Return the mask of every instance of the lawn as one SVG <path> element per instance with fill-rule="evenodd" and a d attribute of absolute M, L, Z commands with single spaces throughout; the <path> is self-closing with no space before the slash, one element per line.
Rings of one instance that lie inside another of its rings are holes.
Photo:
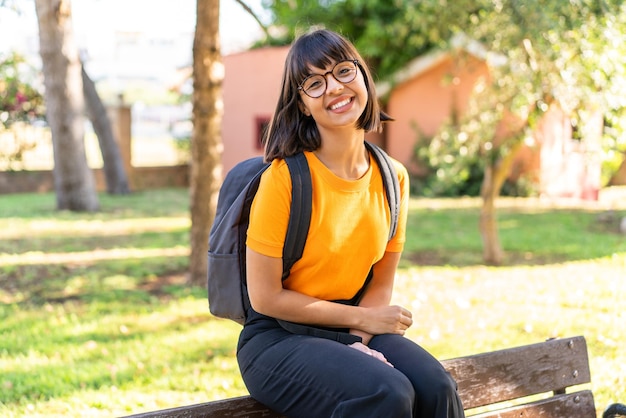
<path fill-rule="evenodd" d="M 234 356 L 239 325 L 209 315 L 205 290 L 186 285 L 189 222 L 187 190 L 169 189 L 135 193 L 124 197 L 101 196 L 102 211 L 93 215 L 54 211 L 55 197 L 49 193 L 0 196 L 0 417 L 111 417 L 245 394 Z M 477 228 L 479 201 L 472 199 L 412 199 L 409 223 L 409 237 L 397 279 L 395 301 L 412 309 L 416 322 L 407 335 L 442 359 L 539 341 L 558 336 L 585 335 L 590 349 L 593 390 L 599 412 L 611 402 L 626 401 L 626 316 L 623 305 L 626 288 L 626 236 L 618 234 L 618 220 L 626 215 L 626 198 L 585 204 L 525 199 L 501 199 L 499 205 L 500 237 L 508 257 L 501 268 L 481 265 L 481 243 Z"/>

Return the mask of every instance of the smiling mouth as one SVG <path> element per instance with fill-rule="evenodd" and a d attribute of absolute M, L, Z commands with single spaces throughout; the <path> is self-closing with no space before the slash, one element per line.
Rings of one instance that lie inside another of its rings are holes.
<path fill-rule="evenodd" d="M 329 107 L 331 110 L 335 110 L 347 105 L 348 104 L 353 100 L 351 98 L 347 98 L 347 99 L 341 101 Z"/>

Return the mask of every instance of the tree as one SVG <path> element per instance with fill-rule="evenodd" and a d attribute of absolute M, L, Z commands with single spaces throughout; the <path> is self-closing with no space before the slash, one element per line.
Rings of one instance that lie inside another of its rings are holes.
<path fill-rule="evenodd" d="M 483 239 L 485 262 L 498 265 L 504 256 L 498 240 L 494 200 L 499 194 L 515 154 L 527 132 L 551 105 L 557 105 L 582 126 L 593 110 L 606 113 L 613 129 L 620 125 L 619 121 L 624 112 L 624 70 L 626 66 L 623 37 L 626 29 L 626 8 L 620 0 L 497 0 L 425 0 L 410 2 L 378 0 L 334 0 L 315 2 L 303 0 L 275 0 L 263 2 L 273 12 L 274 24 L 285 28 L 285 41 L 289 42 L 302 27 L 319 24 L 341 32 L 353 40 L 358 49 L 369 59 L 378 77 L 385 79 L 410 60 L 434 47 L 446 48 L 454 35 L 465 34 L 482 43 L 493 59 L 486 60 L 491 75 L 479 87 L 468 112 L 456 122 L 447 124 L 436 139 L 457 142 L 457 148 L 473 149 L 481 158 L 483 177 L 481 192 L 483 203 L 479 225 Z M 618 146 L 624 142 L 624 131 L 617 129 L 612 141 Z M 463 163 L 464 158 L 459 154 L 451 156 Z M 449 164 L 450 169 L 457 170 L 459 164 Z"/>
<path fill-rule="evenodd" d="M 453 13 L 463 13 L 462 8 L 451 5 L 444 7 L 437 5 L 434 14 L 428 1 L 347 0 L 310 1 L 305 0 L 267 0 L 262 3 L 271 13 L 276 33 L 282 33 L 283 37 L 270 42 L 290 43 L 301 32 L 312 26 L 318 25 L 340 32 L 351 40 L 363 56 L 367 58 L 377 77 L 382 79 L 390 75 L 412 59 L 438 45 L 443 45 L 453 32 L 453 27 L 440 23 L 444 13 L 450 15 L 445 17 L 446 23 L 454 22 L 457 18 Z"/>
<path fill-rule="evenodd" d="M 223 105 L 221 96 L 224 71 L 220 53 L 219 24 L 219 0 L 197 0 L 197 16 L 193 50 L 193 130 L 191 143 L 192 153 L 190 173 L 191 216 L 192 222 L 190 236 L 191 245 L 190 266 L 190 282 L 196 285 L 206 285 L 208 240 L 209 231 L 214 218 L 218 192 L 221 181 L 221 124 Z"/>
<path fill-rule="evenodd" d="M 35 4 L 39 27 L 40 53 L 42 59 L 45 91 L 46 113 L 52 136 L 54 160 L 54 179 L 57 202 L 57 208 L 75 211 L 95 211 L 99 209 L 99 203 L 92 171 L 88 166 L 85 152 L 83 123 L 84 103 L 82 87 L 81 66 L 73 37 L 71 5 L 69 0 L 36 0 Z"/>
<path fill-rule="evenodd" d="M 466 139 L 462 145 L 475 149 L 482 158 L 484 172 L 481 193 L 483 201 L 480 220 L 484 262 L 499 265 L 503 259 L 503 252 L 498 239 L 495 203 L 517 151 L 546 110 L 557 105 L 582 132 L 590 118 L 599 112 L 609 115 L 624 111 L 611 102 L 616 88 L 623 90 L 623 77 L 614 77 L 622 72 L 626 62 L 620 53 L 610 65 L 602 64 L 607 56 L 616 56 L 616 48 L 621 48 L 626 10 L 619 2 L 602 1 L 548 2 L 511 0 L 503 2 L 503 8 L 483 8 L 470 19 L 474 26 L 473 34 L 493 53 L 497 53 L 500 59 L 489 62 L 490 79 L 479 85 L 466 115 L 454 131 Z M 583 133 L 578 140 L 585 141 L 586 137 Z"/>
<path fill-rule="evenodd" d="M 86 106 L 87 114 L 92 124 L 98 140 L 103 162 L 103 169 L 108 193 L 121 195 L 129 193 L 128 179 L 125 170 L 123 161 L 119 147 L 113 132 L 110 120 L 107 115 L 107 111 L 96 89 L 95 84 L 91 79 L 81 63 L 81 70 L 83 90 Z"/>

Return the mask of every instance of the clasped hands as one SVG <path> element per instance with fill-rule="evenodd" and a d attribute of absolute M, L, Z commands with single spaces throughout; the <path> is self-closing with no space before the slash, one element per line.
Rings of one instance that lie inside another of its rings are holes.
<path fill-rule="evenodd" d="M 399 306 L 386 306 L 371 308 L 375 318 L 372 324 L 372 328 L 379 328 L 373 332 L 373 335 L 386 333 L 404 335 L 405 331 L 411 326 L 413 322 L 411 312 L 404 308 Z M 369 347 L 361 342 L 355 342 L 348 346 L 377 359 L 392 367 L 394 367 L 386 358 L 382 353 Z"/>

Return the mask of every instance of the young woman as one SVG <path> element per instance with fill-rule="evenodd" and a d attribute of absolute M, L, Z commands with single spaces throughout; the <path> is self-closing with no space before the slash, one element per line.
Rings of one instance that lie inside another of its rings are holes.
<path fill-rule="evenodd" d="M 397 234 L 389 241 L 390 214 L 379 168 L 367 151 L 364 141 L 365 132 L 381 129 L 381 120 L 388 119 L 378 106 L 373 80 L 365 62 L 350 42 L 336 33 L 326 30 L 316 30 L 296 39 L 286 59 L 281 94 L 266 139 L 266 160 L 273 162 L 263 176 L 252 206 L 247 239 L 247 286 L 252 307 L 240 337 L 237 356 L 244 382 L 253 397 L 280 413 L 293 418 L 356 417 L 388 418 L 403 417 L 441 418 L 465 416 L 454 381 L 435 358 L 403 335 L 413 321 L 411 312 L 401 306 L 390 306 L 395 272 L 404 245 L 409 189 L 406 169 L 394 159 L 401 190 L 400 216 Z M 304 151 L 311 172 L 313 196 L 311 221 L 303 256 L 294 265 L 288 278 L 282 281 L 282 252 L 290 209 L 291 183 L 288 168 L 283 158 Z M 365 290 L 358 302 L 350 302 L 363 286 Z"/>

